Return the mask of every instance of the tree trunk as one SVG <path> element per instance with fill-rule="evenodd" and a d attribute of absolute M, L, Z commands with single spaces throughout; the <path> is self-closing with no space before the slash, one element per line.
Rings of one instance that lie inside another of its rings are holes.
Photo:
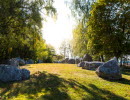
<path fill-rule="evenodd" d="M 103 55 L 99 56 L 101 57 L 101 62 L 104 62 L 104 56 Z"/>
<path fill-rule="evenodd" d="M 120 66 L 122 66 L 122 58 L 121 56 Z"/>

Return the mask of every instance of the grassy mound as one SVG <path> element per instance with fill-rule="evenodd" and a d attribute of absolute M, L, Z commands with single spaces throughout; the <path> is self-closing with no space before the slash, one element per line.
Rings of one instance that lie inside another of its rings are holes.
<path fill-rule="evenodd" d="M 128 70 L 127 72 L 123 72 L 123 79 L 118 81 L 109 81 L 98 77 L 95 73 L 95 71 L 84 70 L 79 67 L 75 67 L 77 66 L 73 64 L 35 64 L 31 65 L 23 66 L 23 68 L 28 68 L 31 72 L 31 78 L 28 80 L 23 81 L 19 82 L 4 83 L 0 82 L 0 99 L 5 100 L 130 100 L 130 73 Z"/>

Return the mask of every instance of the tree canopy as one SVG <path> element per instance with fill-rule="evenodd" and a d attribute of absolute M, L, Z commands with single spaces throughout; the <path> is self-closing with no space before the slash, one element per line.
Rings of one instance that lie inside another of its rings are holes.
<path fill-rule="evenodd" d="M 41 30 L 42 26 L 42 22 L 43 18 L 42 19 L 41 12 L 47 13 L 45 14 L 55 13 L 56 11 L 53 6 L 53 0 L 1 0 L 0 3 L 0 45 L 0 57 L 1 61 L 7 59 L 14 57 L 28 58 L 33 59 L 42 59 L 46 56 L 48 55 L 46 44 L 42 37 Z"/>
<path fill-rule="evenodd" d="M 81 1 L 79 0 L 73 0 L 78 2 L 78 4 L 75 3 L 74 8 L 76 4 L 77 6 L 77 8 L 75 10 L 76 13 L 80 14 L 79 10 L 79 8 L 83 16 L 79 17 L 81 20 L 74 31 L 74 36 L 73 40 L 75 41 L 74 46 L 77 44 L 77 47 L 80 47 L 80 50 L 77 50 L 78 53 L 76 54 L 80 53 L 85 50 L 85 52 L 89 53 L 90 54 L 95 58 L 103 57 L 103 55 L 105 59 L 115 56 L 118 58 L 122 56 L 123 55 L 129 54 L 130 46 L 130 40 L 129 36 L 130 32 L 130 8 L 130 1 L 128 0 L 98 0 L 94 2 L 88 0 L 87 3 L 83 4 L 82 2 L 86 2 L 86 0 Z M 76 40 L 80 40 L 78 42 L 80 42 L 80 46 L 76 43 L 78 41 Z M 83 40 L 86 41 L 87 41 L 84 45 L 82 42 Z M 84 6 L 88 8 L 89 9 L 85 9 Z M 83 22 L 82 26 L 81 23 L 81 22 Z M 85 21 L 84 19 L 85 16 Z"/>

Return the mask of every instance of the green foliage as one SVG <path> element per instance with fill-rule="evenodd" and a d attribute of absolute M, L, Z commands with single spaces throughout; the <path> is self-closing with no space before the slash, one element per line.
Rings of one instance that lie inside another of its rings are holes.
<path fill-rule="evenodd" d="M 64 55 L 55 55 L 53 58 L 54 61 L 62 61 L 60 60 L 64 59 Z"/>
<path fill-rule="evenodd" d="M 130 10 L 130 1 L 129 3 L 126 1 L 122 2 L 119 0 L 100 0 L 92 6 L 91 15 L 87 24 L 88 26 L 88 45 L 87 45 L 90 52 L 94 55 L 104 55 L 109 58 L 115 56 L 118 58 L 124 54 L 129 54 L 129 50 L 130 41 L 129 36 L 130 32 L 129 30 L 130 14 L 129 8 Z"/>
<path fill-rule="evenodd" d="M 73 53 L 74 56 L 78 56 L 83 57 L 83 56 L 85 53 L 89 53 L 87 49 L 87 41 L 88 43 L 87 34 L 87 27 L 86 22 L 88 22 L 88 19 L 90 15 L 91 6 L 94 2 L 96 0 L 72 0 L 72 3 L 70 8 L 71 8 L 72 13 L 77 20 L 78 20 L 77 23 L 78 23 L 74 30 L 73 31 L 72 49 Z"/>
<path fill-rule="evenodd" d="M 79 56 L 82 57 L 86 52 L 87 54 L 87 41 L 86 30 L 87 32 L 86 28 L 83 27 L 83 24 L 81 24 L 77 25 L 77 26 L 73 31 L 73 36 L 72 45 L 73 49 L 72 47 L 73 51 L 73 55 L 75 56 Z"/>
<path fill-rule="evenodd" d="M 48 55 L 45 61 L 47 63 L 51 63 L 55 60 L 53 58 L 55 55 L 55 50 L 53 46 L 49 44 L 47 46 Z"/>
<path fill-rule="evenodd" d="M 106 60 L 111 58 L 111 57 L 115 56 L 118 58 L 122 56 L 123 55 L 129 54 L 130 46 L 130 22 L 130 1 L 128 0 L 97 0 L 96 2 L 87 0 L 72 0 L 75 2 L 72 11 L 78 12 L 78 17 L 80 20 L 79 24 L 78 24 L 76 29 L 74 31 L 74 35 L 73 33 L 74 39 L 73 37 L 74 42 L 74 46 L 73 50 L 76 51 L 75 54 L 79 55 L 80 51 L 82 53 L 80 54 L 86 53 L 86 52 L 91 54 L 92 56 L 93 54 L 94 59 L 101 59 L 105 57 Z M 75 50 L 77 45 L 77 48 L 78 46 L 80 50 Z M 83 43 L 82 42 L 82 41 L 86 41 L 85 44 Z M 77 18 L 77 14 L 75 17 Z M 80 13 L 81 15 L 81 16 L 79 15 Z M 85 49 L 86 47 L 86 51 Z"/>
<path fill-rule="evenodd" d="M 44 59 L 42 58 L 48 55 L 46 48 L 46 45 L 43 39 L 41 34 L 42 22 L 41 12 L 44 10 L 49 14 L 52 10 L 54 14 L 56 12 L 52 6 L 53 1 L 51 0 L 1 0 L 0 3 L 0 59 L 1 61 L 7 59 L 14 57 L 28 58 L 35 59 Z M 46 8 L 50 7 L 49 8 L 49 9 Z"/>

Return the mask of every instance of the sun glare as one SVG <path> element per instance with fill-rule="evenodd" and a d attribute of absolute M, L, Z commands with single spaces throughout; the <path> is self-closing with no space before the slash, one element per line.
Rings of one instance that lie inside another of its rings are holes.
<path fill-rule="evenodd" d="M 55 47 L 57 53 L 59 53 L 58 48 L 59 48 L 62 41 L 68 39 L 68 40 L 72 39 L 72 32 L 75 20 L 74 22 L 74 20 L 71 15 L 71 12 L 69 8 L 67 7 L 66 6 L 64 2 L 64 0 L 55 0 L 54 6 L 57 10 L 57 20 L 55 21 L 54 19 L 49 17 L 47 18 L 47 22 L 44 22 L 43 33 L 43 37 L 46 41 L 47 44 L 50 44 Z"/>

